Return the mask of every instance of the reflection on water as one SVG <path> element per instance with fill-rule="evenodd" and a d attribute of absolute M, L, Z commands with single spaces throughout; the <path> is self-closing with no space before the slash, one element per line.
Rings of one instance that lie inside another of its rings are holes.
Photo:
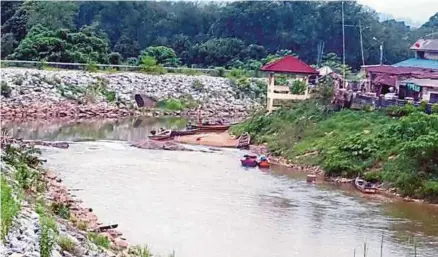
<path fill-rule="evenodd" d="M 135 117 L 131 117 L 120 120 L 108 119 L 99 120 L 57 121 L 30 121 L 22 123 L 11 123 L 1 124 L 5 127 L 11 129 L 11 132 L 15 137 L 27 139 L 37 139 L 57 141 L 99 140 L 107 139 L 108 140 L 116 140 L 133 141 L 143 139 L 149 135 L 150 131 L 154 128 L 164 127 L 173 129 L 185 127 L 186 122 L 184 119 L 171 117 L 167 118 Z"/>
<path fill-rule="evenodd" d="M 414 234 L 418 243 L 417 256 L 436 257 L 438 234 L 436 230 L 436 209 L 424 209 L 418 205 L 402 203 L 386 203 L 365 201 L 356 193 L 347 194 L 333 187 L 307 184 L 305 180 L 305 174 L 295 173 L 276 168 L 271 172 L 261 172 L 257 169 L 242 169 L 238 161 L 243 152 L 229 149 L 214 153 L 151 151 L 133 148 L 122 142 L 75 142 L 68 150 L 46 149 L 44 153 L 48 167 L 60 172 L 69 187 L 84 189 L 76 194 L 92 207 L 104 223 L 118 223 L 121 230 L 131 243 L 138 244 L 149 244 L 154 252 L 165 254 L 174 250 L 179 257 L 216 256 L 252 256 L 351 257 L 355 248 L 357 256 L 361 256 L 364 242 L 369 246 L 368 256 L 379 256 L 381 238 L 384 233 L 383 257 L 413 256 L 413 246 L 407 239 Z M 426 214 L 417 215 L 418 211 Z"/>

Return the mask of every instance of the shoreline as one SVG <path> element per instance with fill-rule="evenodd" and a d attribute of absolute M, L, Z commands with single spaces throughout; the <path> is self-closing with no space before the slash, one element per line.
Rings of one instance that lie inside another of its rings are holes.
<path fill-rule="evenodd" d="M 284 157 L 271 155 L 267 146 L 265 145 L 250 145 L 248 152 L 249 151 L 258 155 L 266 155 L 273 165 L 281 166 L 296 171 L 316 175 L 318 180 L 314 183 L 346 184 L 353 184 L 354 179 L 339 177 L 326 177 L 323 170 L 319 166 L 305 165 L 291 162 Z M 210 140 L 200 140 L 199 142 L 193 141 L 196 135 L 190 136 L 183 136 L 175 140 L 179 143 L 217 147 L 224 147 L 228 148 L 234 146 L 230 146 L 229 141 L 233 140 L 237 142 L 236 136 L 232 135 L 228 130 L 224 132 L 216 133 L 203 132 L 202 136 L 207 138 L 210 136 Z M 438 208 L 438 204 L 430 203 L 423 199 L 415 199 L 408 196 L 404 197 L 399 194 L 392 188 L 385 188 L 379 187 L 377 194 L 371 195 L 361 193 L 361 195 L 365 195 L 372 198 L 380 198 L 395 199 L 406 202 L 412 202 L 430 205 Z M 220 136 L 211 136 L 213 134 L 223 134 Z M 221 142 L 220 140 L 226 140 Z"/>

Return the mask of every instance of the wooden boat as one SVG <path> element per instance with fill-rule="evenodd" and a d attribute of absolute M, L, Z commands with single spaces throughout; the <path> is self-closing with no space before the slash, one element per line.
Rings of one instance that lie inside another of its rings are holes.
<path fill-rule="evenodd" d="M 251 158 L 247 159 L 241 159 L 241 165 L 245 167 L 255 167 L 259 164 L 258 163 L 255 159 Z"/>
<path fill-rule="evenodd" d="M 316 175 L 312 174 L 308 174 L 310 175 L 307 175 L 306 180 L 307 183 L 315 183 L 316 181 Z"/>
<path fill-rule="evenodd" d="M 270 164 L 268 160 L 262 160 L 264 161 L 259 161 L 258 164 L 259 168 L 269 168 L 270 166 Z"/>
<path fill-rule="evenodd" d="M 377 193 L 377 188 L 372 184 L 371 183 L 357 177 L 354 182 L 357 189 L 363 193 L 369 194 L 373 194 Z"/>
<path fill-rule="evenodd" d="M 231 125 L 227 124 L 204 124 L 200 125 L 189 125 L 188 124 L 187 129 L 197 129 L 200 131 L 225 131 L 229 129 Z"/>
<path fill-rule="evenodd" d="M 200 130 L 196 128 L 193 129 L 177 130 L 173 130 L 171 134 L 172 137 L 177 136 L 193 135 L 197 133 Z"/>
<path fill-rule="evenodd" d="M 249 155 L 245 154 L 243 159 L 241 159 L 241 165 L 245 167 L 254 167 L 258 166 L 257 157 L 258 156 L 253 155 Z"/>
<path fill-rule="evenodd" d="M 153 134 L 149 136 L 149 139 L 154 140 L 165 140 L 170 139 L 172 132 L 172 130 L 166 130 L 157 134 Z"/>
<path fill-rule="evenodd" d="M 237 148 L 242 149 L 242 148 L 247 149 L 249 148 L 250 142 L 250 135 L 247 133 L 245 133 L 241 135 L 238 140 L 237 147 Z"/>

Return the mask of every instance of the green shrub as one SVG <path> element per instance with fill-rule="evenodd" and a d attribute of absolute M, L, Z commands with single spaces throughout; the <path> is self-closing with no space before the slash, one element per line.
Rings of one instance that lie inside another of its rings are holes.
<path fill-rule="evenodd" d="M 284 75 L 280 74 L 282 75 L 277 75 L 274 77 L 275 81 L 275 85 L 284 86 L 288 86 L 289 84 L 289 80 L 287 76 L 288 75 Z"/>
<path fill-rule="evenodd" d="M 98 246 L 103 248 L 108 249 L 110 246 L 110 241 L 106 236 L 100 235 L 96 233 L 90 232 L 89 234 L 88 232 L 88 237 L 90 241 L 91 241 Z"/>
<path fill-rule="evenodd" d="M 58 245 L 60 246 L 62 250 L 67 252 L 72 253 L 74 254 L 76 249 L 76 245 L 74 241 L 70 238 L 66 236 L 60 236 L 57 241 L 58 241 Z"/>
<path fill-rule="evenodd" d="M 290 87 L 290 91 L 292 94 L 296 94 L 300 95 L 304 94 L 307 88 L 307 83 L 301 80 L 294 80 L 291 86 Z"/>
<path fill-rule="evenodd" d="M 385 109 L 387 115 L 395 117 L 401 117 L 406 116 L 412 113 L 419 111 L 421 111 L 422 110 L 416 107 L 413 104 L 409 103 L 408 103 L 403 106 L 390 106 Z"/>
<path fill-rule="evenodd" d="M 433 114 L 438 114 L 438 105 L 436 102 L 434 105 L 433 103 L 431 110 Z"/>
<path fill-rule="evenodd" d="M 5 243 L 5 239 L 13 222 L 14 218 L 15 218 L 19 211 L 20 207 L 19 203 L 14 199 L 11 187 L 7 183 L 6 179 L 2 175 L 1 180 L 1 234 L 1 238 Z"/>
<path fill-rule="evenodd" d="M 56 215 L 64 219 L 68 220 L 70 217 L 70 210 L 68 206 L 66 204 L 53 202 L 51 205 L 51 209 L 55 215 Z"/>
<path fill-rule="evenodd" d="M 198 75 L 202 75 L 203 73 L 197 70 L 188 68 L 186 67 L 182 67 L 177 69 L 176 68 L 175 73 L 176 73 L 192 76 Z"/>
<path fill-rule="evenodd" d="M 146 245 L 144 246 L 134 246 L 129 249 L 129 252 L 130 256 L 141 257 L 152 257 L 153 255 L 150 250 L 148 246 Z"/>
<path fill-rule="evenodd" d="M 418 107 L 418 109 L 424 112 L 426 112 L 428 104 L 428 102 L 424 100 L 422 101 L 421 101 Z"/>
<path fill-rule="evenodd" d="M 162 74 L 166 73 L 166 69 L 165 69 L 160 65 L 159 65 L 154 57 L 145 55 L 145 56 L 142 57 L 140 61 L 140 65 L 142 69 L 142 71 L 149 73 L 153 73 Z"/>
<path fill-rule="evenodd" d="M 425 182 L 422 191 L 423 197 L 430 200 L 434 202 L 438 201 L 438 181 L 434 180 L 430 180 Z"/>
<path fill-rule="evenodd" d="M 40 239 L 40 253 L 41 257 L 51 257 L 52 251 L 55 244 L 58 233 L 57 227 L 56 223 L 53 218 L 49 216 L 43 215 L 44 216 L 40 216 L 41 232 Z"/>
<path fill-rule="evenodd" d="M 376 171 L 372 171 L 370 172 L 366 172 L 364 175 L 364 179 L 367 181 L 375 183 L 376 182 L 380 182 L 382 180 L 382 176 L 380 172 Z"/>
<path fill-rule="evenodd" d="M 85 67 L 85 70 L 89 72 L 97 72 L 98 70 L 97 64 L 95 62 L 91 61 L 87 62 L 87 63 Z"/>
<path fill-rule="evenodd" d="M 192 88 L 197 91 L 199 92 L 204 91 L 205 87 L 205 86 L 202 82 L 197 79 L 195 79 L 192 84 Z"/>
<path fill-rule="evenodd" d="M 225 69 L 222 67 L 219 67 L 215 68 L 218 78 L 219 77 L 225 77 Z"/>
<path fill-rule="evenodd" d="M 172 99 L 172 98 L 170 99 L 162 100 L 158 102 L 157 102 L 156 106 L 161 109 L 172 111 L 180 111 L 185 109 L 185 106 L 183 102 L 177 99 Z"/>
<path fill-rule="evenodd" d="M 86 231 L 88 228 L 88 224 L 85 222 L 78 222 L 77 226 L 78 228 L 79 229 L 83 231 Z"/>
<path fill-rule="evenodd" d="M 116 95 L 115 91 L 104 91 L 103 93 L 105 96 L 107 101 L 110 102 L 114 102 L 116 99 Z"/>
<path fill-rule="evenodd" d="M 39 178 L 39 173 L 29 168 L 25 165 L 24 164 L 20 164 L 15 167 L 16 168 L 16 172 L 14 174 L 16 179 L 22 188 L 26 190 L 30 189 L 34 186 L 36 186 Z"/>
<path fill-rule="evenodd" d="M 12 90 L 5 81 L 1 81 L 1 95 L 8 98 L 8 96 L 9 98 L 12 92 Z"/>

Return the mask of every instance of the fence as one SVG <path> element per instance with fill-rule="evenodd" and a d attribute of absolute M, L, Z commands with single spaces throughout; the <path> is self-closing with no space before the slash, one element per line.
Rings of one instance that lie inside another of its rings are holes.
<path fill-rule="evenodd" d="M 52 62 L 33 61 L 15 60 L 1 60 L 0 62 L 2 66 L 15 67 L 44 69 L 46 67 L 50 67 L 58 69 L 79 70 L 86 70 L 90 64 L 82 63 L 74 63 Z M 177 67 L 162 67 L 170 73 L 176 73 L 189 74 L 202 73 L 207 75 L 216 76 L 224 76 L 232 71 L 231 70 L 215 68 L 216 69 L 206 68 L 199 68 Z M 141 71 L 143 67 L 132 65 L 124 65 L 102 64 L 92 64 L 99 70 L 106 70 L 127 71 Z M 251 71 L 251 77 L 259 77 L 259 71 Z"/>

